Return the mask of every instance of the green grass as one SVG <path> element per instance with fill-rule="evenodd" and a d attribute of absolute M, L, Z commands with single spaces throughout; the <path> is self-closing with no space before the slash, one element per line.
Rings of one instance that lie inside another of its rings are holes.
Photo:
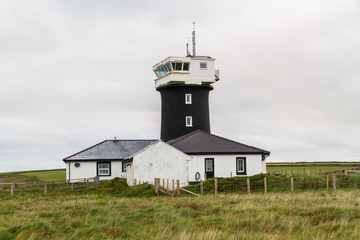
<path fill-rule="evenodd" d="M 288 173 L 286 174 L 291 174 L 291 169 L 293 172 L 293 174 L 304 174 L 304 170 L 305 168 L 305 173 L 306 175 L 308 170 L 312 172 L 310 173 L 317 174 L 321 172 L 324 173 L 331 171 L 338 171 L 342 170 L 355 168 L 360 169 L 360 163 L 355 163 L 333 162 L 327 162 L 329 163 L 324 162 L 324 163 L 315 162 L 313 163 L 268 163 L 267 166 L 267 172 L 273 172 L 280 173 L 285 174 L 286 171 Z"/>
<path fill-rule="evenodd" d="M 92 192 L 74 195 L 62 195 L 9 197 L 3 198 L 0 210 L 0 239 L 359 239 L 360 235 L 360 193 L 356 191 L 346 192 L 341 191 L 331 194 L 308 192 L 294 195 L 282 193 L 270 194 L 266 197 L 262 194 L 243 195 L 237 194 L 220 194 L 216 197 L 210 195 L 200 198 L 183 196 L 174 198 L 166 197 L 119 197 L 112 194 Z"/>
<path fill-rule="evenodd" d="M 65 169 L 57 169 L 53 170 L 46 170 L 30 171 L 10 172 L 4 173 L 0 173 L 0 177 L 1 177 L 5 178 L 4 182 L 26 182 L 47 181 L 65 181 L 66 177 L 66 174 Z"/>

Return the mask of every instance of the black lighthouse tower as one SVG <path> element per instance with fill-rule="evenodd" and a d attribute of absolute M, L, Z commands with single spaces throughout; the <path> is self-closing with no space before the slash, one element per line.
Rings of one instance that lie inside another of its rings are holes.
<path fill-rule="evenodd" d="M 153 67 L 155 73 L 157 77 L 155 81 L 156 90 L 160 92 L 161 96 L 161 140 L 167 141 L 181 136 L 196 130 L 202 130 L 210 133 L 209 98 L 209 92 L 214 88 L 210 85 L 219 80 L 219 76 L 218 71 L 215 71 L 214 64 L 215 59 L 207 56 L 196 56 L 195 49 L 195 31 L 193 31 L 193 54 L 185 57 L 169 57 L 160 62 Z"/>

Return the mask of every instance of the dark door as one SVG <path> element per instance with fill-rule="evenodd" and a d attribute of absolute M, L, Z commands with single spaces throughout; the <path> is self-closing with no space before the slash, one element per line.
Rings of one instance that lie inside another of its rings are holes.
<path fill-rule="evenodd" d="M 210 178 L 214 178 L 214 158 L 205 158 L 205 174 L 206 174 L 208 179 Z"/>

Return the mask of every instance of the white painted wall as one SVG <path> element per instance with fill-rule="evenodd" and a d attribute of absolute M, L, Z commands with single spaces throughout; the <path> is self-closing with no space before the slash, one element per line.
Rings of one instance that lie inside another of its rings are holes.
<path fill-rule="evenodd" d="M 133 157 L 132 166 L 128 169 L 127 176 L 127 181 L 130 186 L 134 185 L 134 180 L 143 182 L 147 182 L 154 185 L 154 178 L 169 179 L 170 187 L 172 187 L 172 180 L 175 180 L 176 185 L 176 180 L 180 180 L 180 185 L 184 186 L 188 185 L 189 181 L 189 174 L 188 163 L 191 159 L 191 157 L 171 146 L 160 140 L 137 154 Z"/>
<path fill-rule="evenodd" d="M 230 172 L 232 172 L 232 177 L 236 176 L 236 157 L 246 157 L 246 165 L 247 175 L 237 175 L 240 176 L 250 176 L 266 172 L 266 162 L 265 165 L 265 172 L 264 169 L 264 161 L 261 160 L 263 156 L 259 155 L 190 155 L 194 159 L 189 162 L 189 181 L 196 181 L 195 176 L 196 172 L 199 172 L 201 176 L 201 180 L 204 180 L 205 166 L 205 158 L 214 158 L 214 171 L 215 177 L 230 177 Z"/>
<path fill-rule="evenodd" d="M 66 165 L 66 180 L 69 180 L 69 172 L 70 174 L 70 178 L 72 183 L 76 179 L 90 178 L 93 177 L 97 176 L 97 162 L 95 161 L 79 161 L 80 165 L 78 168 L 73 165 L 77 162 L 76 161 L 72 162 L 67 162 Z M 100 180 L 107 180 L 112 179 L 116 177 L 126 177 L 126 173 L 122 173 L 122 161 L 108 161 L 111 162 L 111 176 L 100 176 Z"/>

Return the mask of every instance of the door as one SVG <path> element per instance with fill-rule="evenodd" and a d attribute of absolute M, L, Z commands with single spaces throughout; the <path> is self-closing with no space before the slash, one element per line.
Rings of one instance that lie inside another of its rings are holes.
<path fill-rule="evenodd" d="M 214 158 L 205 158 L 205 174 L 206 174 L 208 179 L 210 178 L 214 178 Z"/>

